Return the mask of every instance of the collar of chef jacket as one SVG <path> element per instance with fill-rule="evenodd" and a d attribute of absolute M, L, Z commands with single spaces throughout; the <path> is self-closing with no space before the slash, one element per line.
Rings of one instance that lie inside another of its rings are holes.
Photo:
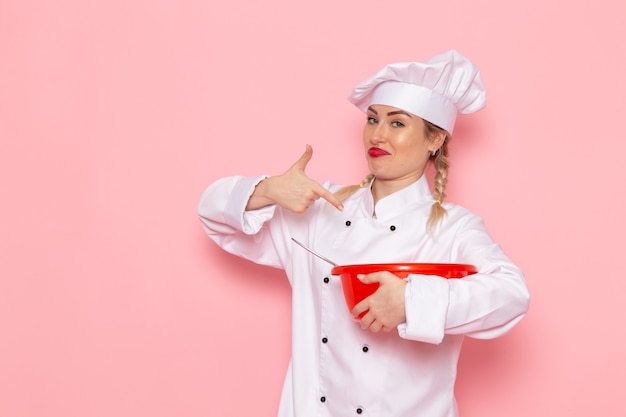
<path fill-rule="evenodd" d="M 378 202 L 375 208 L 376 216 L 380 221 L 390 220 L 400 214 L 408 208 L 412 207 L 421 202 L 431 204 L 434 202 L 427 180 L 426 175 L 422 175 L 419 180 L 404 188 L 385 197 Z M 374 206 L 373 197 L 371 191 L 372 182 L 368 191 L 366 194 L 365 205 L 366 210 L 370 213 L 374 213 Z"/>

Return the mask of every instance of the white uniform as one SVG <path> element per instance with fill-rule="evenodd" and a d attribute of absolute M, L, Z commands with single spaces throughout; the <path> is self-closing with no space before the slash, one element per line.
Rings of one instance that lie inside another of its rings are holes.
<path fill-rule="evenodd" d="M 458 416 L 453 393 L 457 362 L 463 337 L 492 338 L 504 334 L 520 321 L 527 310 L 529 295 L 522 273 L 490 238 L 480 218 L 461 207 L 445 203 L 448 213 L 432 238 L 427 232 L 426 223 L 433 200 L 425 176 L 410 186 L 379 201 L 375 210 L 370 188 L 363 188 L 344 201 L 345 208 L 342 213 L 321 198 L 302 215 L 273 206 L 246 212 L 245 206 L 257 183 L 265 177 L 229 177 L 217 181 L 204 192 L 198 209 L 201 220 L 209 236 L 226 251 L 258 263 L 284 269 L 292 286 L 293 303 L 292 356 L 282 393 L 279 417 L 348 416 L 405 417 L 444 417 Z M 330 275 L 331 265 L 313 256 L 290 240 L 292 236 L 341 265 L 365 263 L 412 262 L 473 264 L 479 273 L 462 279 L 445 279 L 437 276 L 409 275 L 405 293 L 407 322 L 398 326 L 398 332 L 371 333 L 352 319 L 344 301 L 339 278 Z M 325 187 L 334 192 L 341 187 L 327 183 Z"/>

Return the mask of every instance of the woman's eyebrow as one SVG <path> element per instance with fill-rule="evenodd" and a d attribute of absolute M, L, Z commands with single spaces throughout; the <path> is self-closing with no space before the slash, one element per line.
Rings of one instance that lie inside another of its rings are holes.
<path fill-rule="evenodd" d="M 409 114 L 410 113 L 400 110 L 396 111 L 393 111 L 386 114 L 389 116 L 398 114 L 402 114 L 405 115 L 409 117 L 413 117 Z"/>
<path fill-rule="evenodd" d="M 388 113 L 387 112 L 387 116 L 398 115 L 396 114 L 401 114 L 405 115 L 409 117 L 412 117 L 412 115 L 405 111 L 401 110 L 396 110 L 398 111 L 392 111 Z M 378 115 L 378 113 L 374 108 L 370 106 L 367 110 L 372 113 L 376 115 Z"/>

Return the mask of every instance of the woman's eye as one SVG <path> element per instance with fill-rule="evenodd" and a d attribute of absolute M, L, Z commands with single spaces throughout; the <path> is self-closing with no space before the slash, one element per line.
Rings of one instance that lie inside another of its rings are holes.
<path fill-rule="evenodd" d="M 403 127 L 405 126 L 402 122 L 398 121 L 393 121 L 392 124 L 393 127 Z"/>
<path fill-rule="evenodd" d="M 379 121 L 375 118 L 370 116 L 370 117 L 367 118 L 367 122 L 370 124 L 375 124 Z"/>

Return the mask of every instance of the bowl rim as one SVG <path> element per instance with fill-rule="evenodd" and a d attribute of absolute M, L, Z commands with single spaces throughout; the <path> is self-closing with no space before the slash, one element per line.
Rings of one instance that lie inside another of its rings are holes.
<path fill-rule="evenodd" d="M 370 273 L 383 271 L 396 272 L 412 272 L 414 273 L 440 271 L 444 272 L 452 270 L 457 271 L 462 271 L 470 273 L 477 273 L 477 268 L 469 264 L 447 263 L 376 263 L 372 264 L 361 264 L 339 265 L 332 268 L 331 275 L 340 275 L 344 273 Z"/>

